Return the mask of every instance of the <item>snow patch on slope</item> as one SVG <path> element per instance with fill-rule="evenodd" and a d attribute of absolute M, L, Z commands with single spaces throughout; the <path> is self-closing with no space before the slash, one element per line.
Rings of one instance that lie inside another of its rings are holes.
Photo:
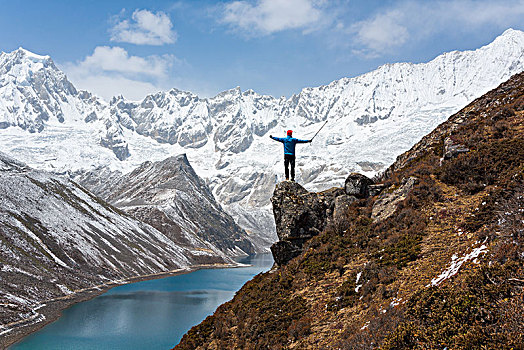
<path fill-rule="evenodd" d="M 483 245 L 474 249 L 468 254 L 460 258 L 455 255 L 452 256 L 450 266 L 446 269 L 438 276 L 432 279 L 431 283 L 427 285 L 427 287 L 432 286 L 436 286 L 438 285 L 447 279 L 457 274 L 460 269 L 465 262 L 472 260 L 475 262 L 475 259 L 481 254 L 487 251 L 487 245 Z"/>

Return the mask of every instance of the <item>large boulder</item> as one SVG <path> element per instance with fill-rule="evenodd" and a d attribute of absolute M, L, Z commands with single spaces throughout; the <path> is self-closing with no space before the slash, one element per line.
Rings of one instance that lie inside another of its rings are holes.
<path fill-rule="evenodd" d="M 275 261 L 278 265 L 282 265 L 301 253 L 303 244 L 312 237 L 322 232 L 336 209 L 335 206 L 336 198 L 343 196 L 344 198 L 337 201 L 341 207 L 346 205 L 352 201 L 357 200 L 347 196 L 342 188 L 334 188 L 318 193 L 311 193 L 306 190 L 296 182 L 285 181 L 277 184 L 271 199 L 278 238 L 281 240 L 270 247 Z"/>
<path fill-rule="evenodd" d="M 347 213 L 351 204 L 359 200 L 356 197 L 347 195 L 340 195 L 335 198 L 334 207 L 332 218 L 334 223 L 344 223 L 346 218 Z"/>
<path fill-rule="evenodd" d="M 373 184 L 373 181 L 364 175 L 357 173 L 352 173 L 346 178 L 345 185 L 345 192 L 347 195 L 354 196 L 360 199 L 369 197 L 370 193 L 369 192 L 369 186 Z"/>

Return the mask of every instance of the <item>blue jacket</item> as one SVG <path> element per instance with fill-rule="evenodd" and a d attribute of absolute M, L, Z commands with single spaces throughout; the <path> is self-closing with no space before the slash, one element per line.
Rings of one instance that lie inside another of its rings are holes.
<path fill-rule="evenodd" d="M 303 140 L 294 138 L 290 136 L 284 137 L 286 138 L 282 138 L 271 136 L 270 136 L 272 139 L 283 143 L 284 145 L 284 154 L 293 155 L 295 155 L 295 145 L 298 143 L 308 143 L 312 141 L 310 140 Z"/>

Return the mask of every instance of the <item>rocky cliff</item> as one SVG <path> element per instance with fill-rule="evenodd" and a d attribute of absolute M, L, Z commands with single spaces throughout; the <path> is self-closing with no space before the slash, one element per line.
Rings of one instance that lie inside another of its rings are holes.
<path fill-rule="evenodd" d="M 215 313 L 189 331 L 174 349 L 218 349 L 231 348 L 254 349 L 376 349 L 465 349 L 482 348 L 515 349 L 524 347 L 523 309 L 524 303 L 524 200 L 524 72 L 474 101 L 444 122 L 404 154 L 369 188 L 369 195 L 348 205 L 338 220 L 326 212 L 326 226 L 314 236 L 309 226 L 297 230 L 313 236 L 303 243 L 297 256 L 267 273 L 258 275 L 238 292 L 233 300 L 219 307 Z M 286 206 L 307 216 L 298 222 L 287 221 L 283 216 L 277 222 L 284 241 L 295 238 L 295 230 L 312 215 L 301 201 L 313 201 L 318 194 L 308 194 L 296 185 L 280 184 L 275 192 Z"/>
<path fill-rule="evenodd" d="M 271 199 L 276 226 L 277 233 L 279 240 L 270 247 L 275 261 L 278 265 L 283 265 L 301 253 L 306 242 L 323 231 L 329 223 L 336 225 L 342 220 L 345 212 L 350 204 L 358 200 L 357 196 L 366 199 L 369 195 L 369 186 L 373 181 L 362 174 L 351 173 L 346 180 L 344 188 L 334 188 L 317 193 L 307 191 L 299 183 L 286 181 L 277 184 Z"/>

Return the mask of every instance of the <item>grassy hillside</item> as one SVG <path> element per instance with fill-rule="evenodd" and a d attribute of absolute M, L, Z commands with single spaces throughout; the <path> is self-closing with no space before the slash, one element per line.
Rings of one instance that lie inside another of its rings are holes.
<path fill-rule="evenodd" d="M 215 314 L 190 330 L 175 349 L 438 349 L 512 349 L 524 348 L 524 267 L 524 72 L 475 101 L 451 117 L 404 154 L 387 171 L 379 181 L 388 186 L 381 194 L 352 204 L 343 220 L 333 220 L 323 232 L 309 241 L 303 253 L 283 266 L 256 277 L 242 288 L 231 301 L 219 307 Z M 410 177 L 416 177 L 414 186 L 392 215 L 384 220 L 372 219 L 373 207 L 381 198 L 395 192 Z M 449 159 L 441 159 L 448 143 L 470 150 Z"/>

